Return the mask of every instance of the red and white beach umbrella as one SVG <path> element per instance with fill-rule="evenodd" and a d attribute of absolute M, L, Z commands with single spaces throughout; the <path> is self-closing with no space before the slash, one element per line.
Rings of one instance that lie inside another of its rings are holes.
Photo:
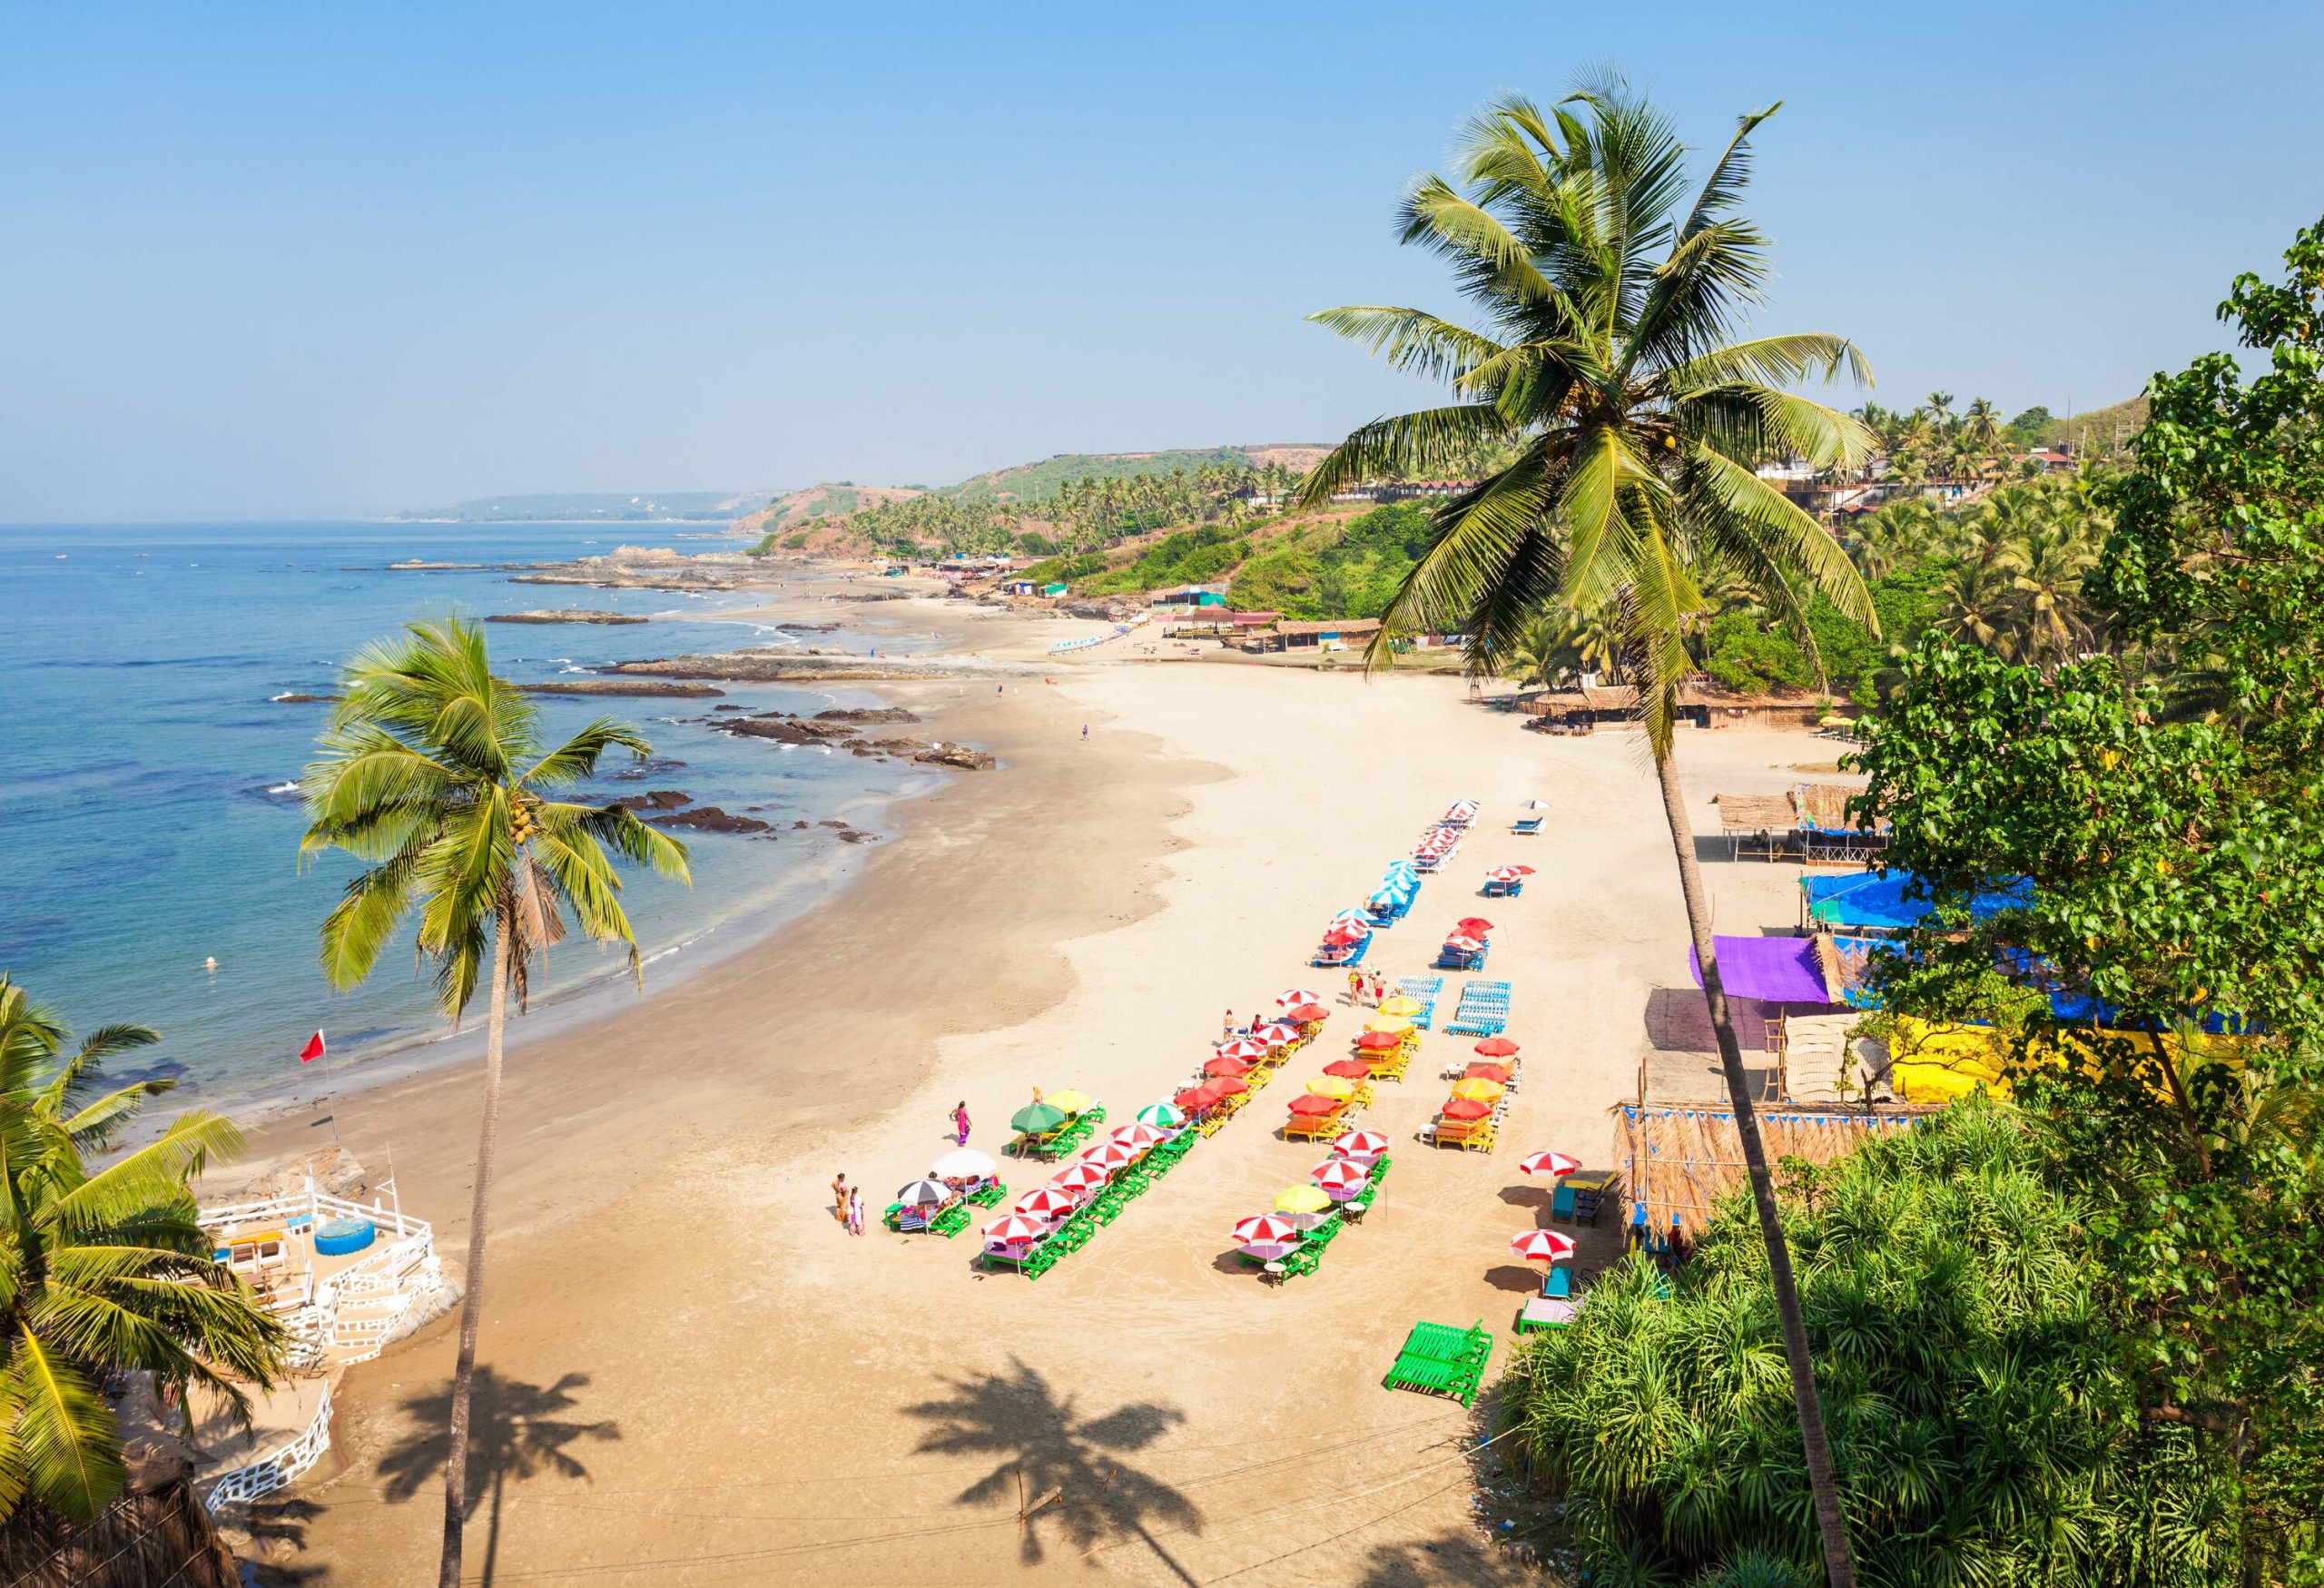
<path fill-rule="evenodd" d="M 1085 1151 L 1080 1161 L 1093 1164 L 1108 1173 L 1128 1167 L 1135 1160 L 1136 1153 L 1116 1141 L 1109 1140 Z"/>
<path fill-rule="evenodd" d="M 985 1227 L 983 1236 L 988 1244 L 1021 1245 L 1040 1238 L 1048 1232 L 1046 1221 L 1019 1213 L 1013 1212 Z"/>
<path fill-rule="evenodd" d="M 1070 1213 L 1078 1206 L 1078 1198 L 1052 1185 L 1036 1189 L 1019 1198 L 1014 1210 L 1028 1217 L 1048 1220 L 1053 1220 Z"/>
<path fill-rule="evenodd" d="M 1111 1133 L 1110 1139 L 1136 1152 L 1142 1152 L 1167 1139 L 1167 1133 L 1149 1125 L 1140 1122 L 1123 1127 Z"/>
<path fill-rule="evenodd" d="M 1279 1022 L 1266 1022 L 1252 1027 L 1249 1040 L 1267 1044 L 1270 1048 L 1297 1041 L 1298 1033 L 1295 1027 Z"/>
<path fill-rule="evenodd" d="M 1312 1181 L 1327 1193 L 1335 1196 L 1352 1194 L 1368 1183 L 1369 1174 L 1364 1167 L 1346 1158 L 1334 1158 L 1318 1166 L 1311 1174 Z"/>
<path fill-rule="evenodd" d="M 1220 1045 L 1215 1050 L 1216 1057 L 1250 1063 L 1268 1057 L 1269 1049 L 1265 1042 L 1249 1038 L 1242 1038 Z"/>
<path fill-rule="evenodd" d="M 1482 946 L 1482 941 L 1476 938 L 1457 934 L 1447 937 L 1444 947 L 1464 953 L 1472 952 Z"/>
<path fill-rule="evenodd" d="M 1512 881 L 1533 873 L 1535 868 L 1521 864 L 1510 864 L 1492 868 L 1486 873 L 1489 879 L 1498 881 Z"/>
<path fill-rule="evenodd" d="M 1104 1188 L 1110 1179 L 1104 1169 L 1085 1160 L 1078 1160 L 1051 1179 L 1051 1186 L 1077 1198 Z"/>
<path fill-rule="evenodd" d="M 1300 990 L 1291 990 L 1280 994 L 1275 1001 L 1276 1007 L 1286 1011 L 1295 1010 L 1304 1005 L 1315 1005 L 1323 1003 L 1323 996 L 1311 991 Z"/>
<path fill-rule="evenodd" d="M 1362 909 L 1352 908 L 1344 911 L 1334 916 L 1331 921 L 1331 924 L 1351 924 L 1368 928 L 1368 918 Z"/>
<path fill-rule="evenodd" d="M 1244 1219 L 1234 1226 L 1231 1236 L 1236 1244 L 1247 1249 L 1272 1248 L 1287 1249 L 1298 1242 L 1302 1231 L 1289 1218 L 1271 1213 Z"/>
<path fill-rule="evenodd" d="M 1475 1043 L 1472 1050 L 1482 1057 L 1492 1060 L 1515 1057 L 1520 1051 L 1519 1044 L 1503 1036 L 1495 1035 Z"/>
<path fill-rule="evenodd" d="M 1471 917 L 1456 922 L 1453 928 L 1456 932 L 1472 936 L 1482 937 L 1493 930 L 1493 923 L 1480 917 Z"/>
<path fill-rule="evenodd" d="M 1551 1230 L 1534 1229 L 1513 1237 L 1509 1246 L 1513 1254 L 1522 1258 L 1553 1263 L 1571 1258 L 1577 1247 L 1571 1237 Z"/>
<path fill-rule="evenodd" d="M 1520 1161 L 1518 1166 L 1521 1172 L 1528 1174 L 1548 1174 L 1553 1177 L 1561 1177 L 1578 1172 L 1582 1168 L 1579 1160 L 1568 1155 L 1555 1151 L 1541 1151 L 1531 1154 Z"/>
<path fill-rule="evenodd" d="M 1327 929 L 1321 939 L 1324 945 L 1331 947 L 1345 947 L 1364 941 L 1371 934 L 1367 928 L 1350 922 L 1338 922 Z"/>
<path fill-rule="evenodd" d="M 1387 1153 L 1390 1144 L 1385 1135 L 1368 1129 L 1354 1129 L 1342 1134 L 1332 1143 L 1332 1150 L 1336 1156 L 1366 1161 L 1375 1160 Z"/>

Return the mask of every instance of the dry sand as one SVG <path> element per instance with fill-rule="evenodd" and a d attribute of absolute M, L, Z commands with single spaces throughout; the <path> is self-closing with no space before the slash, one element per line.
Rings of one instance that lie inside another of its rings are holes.
<path fill-rule="evenodd" d="M 1001 751 L 1004 770 L 960 779 L 912 806 L 858 883 L 767 943 L 592 1027 L 512 1051 L 489 1283 L 470 1571 L 497 1582 L 977 1583 L 1035 1577 L 1252 1584 L 1516 1581 L 1521 1563 L 1481 1544 L 1468 1444 L 1481 1420 L 1452 1403 L 1382 1391 L 1378 1382 L 1412 1321 L 1486 1322 L 1504 1365 L 1511 1314 L 1539 1277 L 1507 1256 L 1507 1238 L 1546 1216 L 1514 1160 L 1538 1146 L 1608 1158 L 1610 1103 L 1634 1090 L 1654 991 L 1685 985 L 1684 932 L 1666 835 L 1634 733 L 1549 739 L 1462 702 L 1457 681 L 1113 662 L 1101 650 L 1048 686 L 917 685 L 898 697 L 941 712 L 941 733 Z M 1477 833 L 1367 962 L 1392 977 L 1422 970 L 1449 922 L 1481 909 L 1498 923 L 1489 974 L 1511 981 L 1528 1071 L 1498 1154 L 1436 1152 L 1412 1139 L 1444 1093 L 1435 1070 L 1469 1040 L 1437 1036 L 1365 1119 L 1396 1142 L 1382 1199 L 1311 1277 L 1267 1289 L 1232 1259 L 1227 1228 L 1305 1177 L 1323 1150 L 1277 1139 L 1284 1104 L 1359 1028 L 1344 1007 L 1263 1097 L 1039 1283 L 973 1270 L 974 1238 L 847 1237 L 827 1210 L 834 1171 L 868 1184 L 875 1208 L 949 1145 L 948 1110 L 964 1098 L 989 1151 L 1034 1086 L 1082 1088 L 1122 1121 L 1195 1073 L 1229 1008 L 1248 1013 L 1287 987 L 1345 988 L 1304 963 L 1324 920 L 1360 898 L 1451 798 L 1483 801 Z M 335 1583 L 411 1583 L 434 1570 L 449 1320 L 350 1373 L 339 1396 L 341 1471 L 277 1509 L 275 1559 Z M 406 1207 L 437 1218 L 449 1261 L 462 1242 L 477 1098 L 466 1067 L 343 1101 L 341 1130 L 373 1162 L 391 1139 Z M 1697 820 L 1718 790 L 1776 791 L 1821 755 L 1804 735 L 1725 730 L 1680 741 Z M 1791 922 L 1794 868 L 1716 865 L 1709 873 L 1724 932 Z M 1479 904 L 1482 872 L 1516 858 L 1540 868 L 1521 901 Z M 1548 800 L 1544 837 L 1508 834 L 1519 801 Z M 1617 1250 L 1613 1214 L 1584 1246 L 1585 1272 Z M 304 1146 L 292 1121 L 270 1130 L 261 1152 Z M 1019 1494 L 1060 1494 L 1022 1524 Z"/>

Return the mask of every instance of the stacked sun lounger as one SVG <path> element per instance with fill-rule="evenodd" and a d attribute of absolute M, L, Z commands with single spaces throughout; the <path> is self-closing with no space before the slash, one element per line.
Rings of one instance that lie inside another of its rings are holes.
<path fill-rule="evenodd" d="M 1014 1267 L 1029 1279 L 1037 1279 L 1062 1258 L 1081 1248 L 1097 1231 L 1112 1223 L 1129 1204 L 1181 1161 L 1199 1137 L 1192 1129 L 1181 1129 L 1144 1154 L 1136 1163 L 1117 1172 L 1107 1186 L 1039 1239 L 1019 1247 L 1002 1248 L 988 1245 L 980 1258 L 986 1267 Z"/>
<path fill-rule="evenodd" d="M 1417 843 L 1413 853 L 1412 863 L 1422 873 L 1433 873 L 1457 853 L 1465 832 L 1465 827 L 1440 824 L 1427 830 Z"/>
<path fill-rule="evenodd" d="M 1464 983 L 1452 1020 L 1443 1028 L 1448 1033 L 1488 1036 L 1499 1034 L 1505 1028 L 1509 1016 L 1511 983 L 1501 981 L 1471 980 Z"/>
<path fill-rule="evenodd" d="M 1416 901 L 1422 880 L 1418 869 L 1409 863 L 1400 862 L 1388 869 L 1378 890 L 1365 902 L 1364 912 L 1371 925 L 1383 928 L 1393 926 L 1408 913 Z"/>
<path fill-rule="evenodd" d="M 1383 1383 L 1384 1387 L 1448 1396 L 1469 1406 L 1475 1396 L 1492 1349 L 1492 1336 L 1480 1322 L 1468 1330 L 1424 1322 L 1415 1324 Z"/>
<path fill-rule="evenodd" d="M 1442 992 L 1444 978 L 1438 976 L 1409 976 L 1397 981 L 1396 991 L 1400 995 L 1410 998 L 1422 1005 L 1421 1012 L 1412 1017 L 1415 1025 L 1423 1029 L 1432 1029 L 1436 1001 Z"/>
<path fill-rule="evenodd" d="M 1369 935 L 1343 947 L 1323 943 L 1309 962 L 1313 967 L 1349 969 L 1362 964 L 1371 944 Z"/>
<path fill-rule="evenodd" d="M 1490 949 L 1490 936 L 1472 938 L 1456 931 L 1446 938 L 1439 952 L 1433 965 L 1441 969 L 1474 971 L 1483 969 Z"/>

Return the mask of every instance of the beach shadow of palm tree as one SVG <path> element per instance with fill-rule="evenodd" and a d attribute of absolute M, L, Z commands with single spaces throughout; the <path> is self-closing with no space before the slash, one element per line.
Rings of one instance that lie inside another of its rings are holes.
<path fill-rule="evenodd" d="M 908 1414 L 933 1425 L 916 1447 L 921 1453 L 996 1457 L 992 1470 L 957 1496 L 960 1505 L 1005 1501 L 1034 1511 L 1020 1533 L 1020 1560 L 1033 1565 L 1045 1559 L 1039 1524 L 1052 1516 L 1068 1542 L 1081 1550 L 1135 1536 L 1184 1583 L 1196 1582 L 1154 1534 L 1155 1526 L 1200 1531 L 1202 1513 L 1192 1501 L 1167 1484 L 1124 1463 L 1124 1456 L 1147 1447 L 1186 1418 L 1177 1407 L 1148 1402 L 1126 1405 L 1098 1416 L 1085 1416 L 1069 1395 L 1060 1396 L 1039 1372 L 1013 1358 L 1008 1373 L 942 1380 L 949 1396 L 905 1408 Z"/>
<path fill-rule="evenodd" d="M 488 1531 L 481 1567 L 482 1581 L 488 1584 L 494 1578 L 504 1496 L 507 1484 L 546 1474 L 586 1480 L 590 1473 L 568 1448 L 581 1442 L 611 1442 L 621 1437 L 615 1421 L 581 1421 L 566 1415 L 577 1404 L 575 1394 L 591 1382 L 586 1375 L 568 1373 L 547 1386 L 504 1379 L 487 1366 L 476 1369 L 468 1452 L 469 1521 L 480 1509 L 488 1512 Z M 405 1398 L 399 1408 L 412 1427 L 408 1436 L 383 1455 L 379 1464 L 386 1498 L 399 1504 L 431 1488 L 443 1472 L 448 1449 L 449 1385 Z"/>

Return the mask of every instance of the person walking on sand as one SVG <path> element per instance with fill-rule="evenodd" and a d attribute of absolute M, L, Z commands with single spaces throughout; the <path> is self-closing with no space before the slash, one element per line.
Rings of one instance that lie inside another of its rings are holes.
<path fill-rule="evenodd" d="M 952 1112 L 952 1121 L 956 1133 L 956 1146 L 965 1147 L 970 1134 L 970 1119 L 963 1099 Z"/>
<path fill-rule="evenodd" d="M 848 1220 L 850 1195 L 845 1175 L 842 1173 L 833 1180 L 832 1188 L 834 1197 L 834 1216 L 844 1227 Z"/>
<path fill-rule="evenodd" d="M 1222 1044 L 1234 1035 L 1234 1014 L 1231 1007 L 1226 1009 L 1223 1016 L 1221 1039 Z"/>

